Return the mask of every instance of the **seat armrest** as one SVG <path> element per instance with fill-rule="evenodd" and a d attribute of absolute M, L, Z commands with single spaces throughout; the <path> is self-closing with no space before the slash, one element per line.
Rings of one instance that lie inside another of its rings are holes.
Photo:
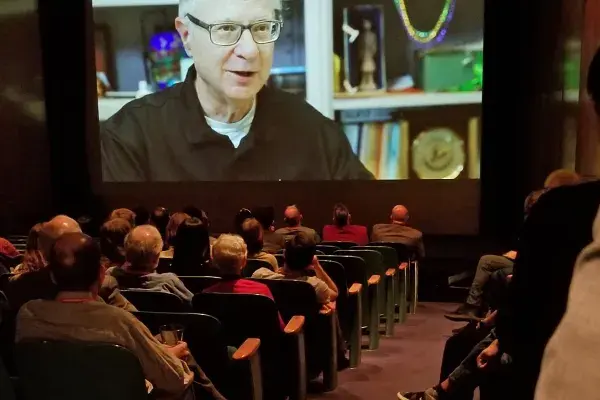
<path fill-rule="evenodd" d="M 362 289 L 362 284 L 358 283 L 353 283 L 351 287 L 349 288 L 348 293 L 350 295 L 357 295 Z"/>
<path fill-rule="evenodd" d="M 233 359 L 237 361 L 246 360 L 254 356 L 258 352 L 260 345 L 260 339 L 256 338 L 250 338 L 246 339 L 233 355 Z"/>
<path fill-rule="evenodd" d="M 284 332 L 287 334 L 292 335 L 296 335 L 302 332 L 303 330 L 304 325 L 305 321 L 305 317 L 303 316 L 293 316 L 285 327 Z"/>
<path fill-rule="evenodd" d="M 368 280 L 368 286 L 375 285 L 379 284 L 380 280 L 380 275 L 372 275 Z"/>
<path fill-rule="evenodd" d="M 326 316 L 330 316 L 332 315 L 334 311 L 331 308 L 323 306 L 319 311 L 319 315 Z"/>
<path fill-rule="evenodd" d="M 402 262 L 398 267 L 399 270 L 404 270 L 408 268 L 408 263 L 406 262 Z"/>
<path fill-rule="evenodd" d="M 387 277 L 394 276 L 396 274 L 396 270 L 394 268 L 390 268 L 386 270 L 385 274 Z"/>

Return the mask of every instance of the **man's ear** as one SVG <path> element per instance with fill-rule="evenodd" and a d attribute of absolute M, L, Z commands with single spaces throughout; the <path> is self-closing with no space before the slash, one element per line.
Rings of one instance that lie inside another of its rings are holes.
<path fill-rule="evenodd" d="M 184 18 L 178 17 L 175 20 L 175 26 L 181 38 L 183 45 L 188 56 L 191 57 L 191 49 L 190 44 L 191 36 L 191 32 Z"/>

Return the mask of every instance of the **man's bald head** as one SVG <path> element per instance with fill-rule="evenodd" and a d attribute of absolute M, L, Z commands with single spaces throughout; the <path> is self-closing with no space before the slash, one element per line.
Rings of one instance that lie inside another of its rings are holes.
<path fill-rule="evenodd" d="M 302 218 L 302 215 L 300 211 L 297 206 L 293 205 L 287 207 L 284 212 L 284 222 L 285 222 L 287 226 L 292 227 L 299 226 L 301 222 Z"/>
<path fill-rule="evenodd" d="M 132 230 L 125 238 L 125 245 L 126 261 L 131 264 L 131 269 L 146 272 L 151 272 L 155 270 L 158 264 L 159 257 L 163 247 L 163 241 L 159 232 L 154 226 L 148 225 L 140 225 Z"/>
<path fill-rule="evenodd" d="M 49 264 L 49 268 L 58 287 L 59 291 L 74 291 L 78 292 L 93 291 L 92 287 L 96 284 L 96 291 L 103 273 L 100 260 L 101 254 L 99 247 L 92 238 L 80 232 L 68 232 L 57 238 L 51 249 L 48 260 Z"/>
<path fill-rule="evenodd" d="M 393 224 L 394 223 L 405 223 L 407 222 L 409 218 L 409 214 L 408 210 L 405 206 L 401 205 L 396 205 L 392 210 L 392 212 L 390 218 Z"/>
<path fill-rule="evenodd" d="M 48 259 L 52 247 L 58 238 L 67 233 L 81 233 L 81 229 L 78 223 L 73 219 L 65 215 L 58 215 L 51 219 L 50 221 L 43 223 L 42 228 L 39 235 L 38 244 L 43 256 Z"/>

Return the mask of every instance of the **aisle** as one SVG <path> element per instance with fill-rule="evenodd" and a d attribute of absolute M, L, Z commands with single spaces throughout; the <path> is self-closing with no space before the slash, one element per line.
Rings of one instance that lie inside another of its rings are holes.
<path fill-rule="evenodd" d="M 438 382 L 442 353 L 446 339 L 451 335 L 453 329 L 462 325 L 458 323 L 454 323 L 445 319 L 443 314 L 456 308 L 457 304 L 449 303 L 421 303 L 416 315 L 411 315 L 405 324 L 396 326 L 394 338 L 386 338 L 382 337 L 379 350 L 373 352 L 363 351 L 362 362 L 358 369 L 345 371 L 340 374 L 338 388 L 333 392 L 317 395 L 309 395 L 311 399 L 377 400 L 396 399 L 396 392 L 422 390 Z"/>

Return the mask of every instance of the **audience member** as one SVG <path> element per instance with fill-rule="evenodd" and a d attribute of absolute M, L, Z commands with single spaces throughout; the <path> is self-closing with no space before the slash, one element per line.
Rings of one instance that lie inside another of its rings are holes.
<path fill-rule="evenodd" d="M 191 217 L 202 219 L 203 215 L 203 211 L 200 209 L 192 205 L 187 205 L 189 206 L 185 206 L 182 210 L 183 213 L 187 214 Z"/>
<path fill-rule="evenodd" d="M 556 188 L 561 186 L 574 185 L 580 183 L 581 178 L 576 172 L 566 169 L 559 169 L 550 173 L 547 177 L 544 183 L 544 189 L 551 189 Z"/>
<path fill-rule="evenodd" d="M 166 235 L 165 239 L 167 243 L 168 247 L 167 249 L 162 251 L 160 257 L 163 258 L 173 258 L 173 248 L 176 234 L 179 227 L 186 219 L 190 218 L 190 215 L 182 212 L 177 212 L 172 214 L 167 225 L 166 230 Z"/>
<path fill-rule="evenodd" d="M 396 205 L 392 210 L 390 217 L 390 223 L 384 224 L 377 224 L 373 226 L 371 237 L 371 242 L 394 242 L 404 244 L 414 251 L 419 258 L 424 258 L 425 254 L 422 232 L 409 226 L 408 223 L 410 216 L 407 208 L 402 205 Z"/>
<path fill-rule="evenodd" d="M 136 226 L 135 219 L 136 221 L 136 215 L 132 210 L 125 208 L 119 208 L 112 211 L 108 219 L 110 220 L 116 218 L 121 218 L 126 220 L 130 223 L 132 227 Z"/>
<path fill-rule="evenodd" d="M 52 300 L 57 294 L 57 288 L 50 271 L 46 266 L 46 261 L 56 240 L 66 233 L 81 233 L 78 223 L 74 220 L 64 215 L 59 215 L 42 225 L 38 241 L 41 255 L 44 261 L 44 268 L 11 277 L 1 289 L 5 294 L 11 309 L 17 311 L 22 305 L 31 300 L 38 299 Z M 99 299 L 111 305 L 131 311 L 137 310 L 120 293 L 114 278 L 106 276 L 102 282 L 99 293 Z"/>
<path fill-rule="evenodd" d="M 537 400 L 570 398 L 577 399 L 598 397 L 597 381 L 600 376 L 598 365 L 600 321 L 596 307 L 599 303 L 600 239 L 600 182 L 596 181 L 572 187 L 555 189 L 556 195 L 548 193 L 548 201 L 543 205 L 540 201 L 539 212 L 546 211 L 548 215 L 539 215 L 551 219 L 550 211 L 568 210 L 568 215 L 556 214 L 561 217 L 545 223 L 557 225 L 556 219 L 560 220 L 561 230 L 556 232 L 564 232 L 569 251 L 562 249 L 557 256 L 553 247 L 546 246 L 547 251 L 546 260 L 531 259 L 531 264 L 523 266 L 524 271 L 516 270 L 515 279 L 527 279 L 527 276 L 516 276 L 521 273 L 530 274 L 524 269 L 534 267 L 534 272 L 544 273 L 538 261 L 549 261 L 550 257 L 559 256 L 559 260 L 552 259 L 553 263 L 548 268 L 560 268 L 565 271 L 549 271 L 550 276 L 543 280 L 552 282 L 552 288 L 561 288 L 556 301 L 552 292 L 543 299 L 528 299 L 527 309 L 549 298 L 553 300 L 550 305 L 559 304 L 559 308 L 552 311 L 557 315 L 551 322 L 556 323 L 560 322 L 546 346 L 535 394 Z M 600 50 L 597 50 L 590 65 L 588 75 L 588 92 L 594 104 L 597 115 L 600 116 Z M 588 236 L 589 222 L 588 217 L 595 205 L 597 211 L 592 227 L 592 238 L 575 259 L 571 258 L 575 249 Z M 572 274 L 567 297 L 562 296 L 567 284 L 564 279 Z M 527 289 L 527 282 L 521 280 L 520 294 L 524 294 Z M 537 326 L 528 321 L 527 328 L 534 330 Z M 570 270 L 566 264 L 570 260 L 575 264 Z M 546 338 L 541 335 L 552 332 L 540 332 L 537 337 Z M 542 291 L 536 287 L 536 294 L 540 295 Z M 552 232 L 544 231 L 547 237 Z M 536 243 L 535 250 L 542 243 Z M 567 201 L 566 205 L 560 201 Z"/>
<path fill-rule="evenodd" d="M 126 220 L 121 218 L 115 218 L 105 222 L 100 229 L 100 247 L 102 252 L 104 265 L 108 268 L 116 266 L 118 267 L 122 266 L 125 261 L 125 245 L 124 247 L 125 238 L 130 232 L 132 228 L 131 224 Z"/>
<path fill-rule="evenodd" d="M 23 262 L 14 269 L 13 274 L 19 275 L 18 274 L 36 271 L 45 267 L 45 261 L 39 249 L 38 240 L 39 242 L 39 236 L 43 226 L 43 223 L 38 223 L 31 228 L 29 232 L 25 253 L 23 258 Z"/>
<path fill-rule="evenodd" d="M 207 228 L 200 219 L 193 217 L 185 220 L 178 228 L 174 241 L 174 247 L 173 260 L 171 266 L 172 272 L 180 276 L 218 276 L 219 272 L 212 264 L 210 257 L 210 247 L 209 234 Z"/>
<path fill-rule="evenodd" d="M 192 299 L 193 295 L 184 285 L 178 277 L 172 273 L 156 273 L 160 254 L 163 245 L 161 236 L 157 229 L 150 225 L 143 225 L 134 228 L 125 239 L 126 262 L 120 267 L 113 267 L 106 272 L 116 278 L 118 284 L 121 289 L 135 288 L 172 293 L 176 295 L 186 302 L 190 303 Z"/>
<path fill-rule="evenodd" d="M 241 232 L 241 236 L 245 242 L 248 252 L 248 259 L 256 259 L 268 262 L 274 271 L 278 269 L 277 259 L 273 255 L 263 251 L 263 229 L 259 222 L 254 218 L 248 218 L 242 223 Z"/>
<path fill-rule="evenodd" d="M 143 206 L 138 206 L 133 209 L 134 215 L 135 213 L 134 223 L 135 224 L 131 226 L 136 226 L 148 224 L 150 220 L 150 214 L 147 208 Z"/>
<path fill-rule="evenodd" d="M 156 207 L 150 216 L 150 224 L 156 227 L 160 233 L 163 240 L 164 250 L 168 250 L 168 244 L 166 240 L 166 229 L 170 219 L 170 215 L 168 210 L 164 207 Z"/>
<path fill-rule="evenodd" d="M 263 250 L 268 253 L 274 254 L 283 249 L 285 245 L 285 238 L 280 234 L 275 232 L 275 212 L 274 207 L 268 206 L 270 207 L 256 207 L 252 209 L 252 214 L 260 223 L 263 229 Z"/>
<path fill-rule="evenodd" d="M 19 252 L 11 242 L 4 238 L 0 238 L 0 270 L 4 269 L 4 273 L 8 273 L 12 269 L 18 266 L 19 261 Z"/>
<path fill-rule="evenodd" d="M 204 290 L 204 292 L 231 293 L 237 293 L 258 294 L 266 296 L 274 300 L 272 293 L 267 286 L 259 282 L 241 278 L 241 271 L 245 267 L 247 259 L 247 247 L 243 239 L 236 235 L 224 234 L 219 237 L 213 246 L 213 259 L 222 277 L 222 281 Z M 280 316 L 281 327 L 284 328 L 283 321 Z"/>
<path fill-rule="evenodd" d="M 294 205 L 287 207 L 284 213 L 284 223 L 286 227 L 278 229 L 275 232 L 284 236 L 286 242 L 290 241 L 294 237 L 299 233 L 302 232 L 310 236 L 317 245 L 321 240 L 319 236 L 315 230 L 307 227 L 302 226 L 302 222 L 303 216 L 298 207 Z"/>
<path fill-rule="evenodd" d="M 104 278 L 104 269 L 100 263 L 101 254 L 98 247 L 91 238 L 81 233 L 66 233 L 57 239 L 49 258 L 49 268 L 56 282 L 58 290 L 55 300 L 34 300 L 24 305 L 19 312 L 17 320 L 16 341 L 31 340 L 69 340 L 112 343 L 128 348 L 137 356 L 145 376 L 154 388 L 156 397 L 171 398 L 182 398 L 184 393 L 192 384 L 194 376 L 187 364 L 183 361 L 189 354 L 186 343 L 181 342 L 175 346 L 169 347 L 158 342 L 144 325 L 135 318 L 131 313 L 97 302 L 100 283 Z M 216 399 L 221 397 L 212 386 Z"/>
<path fill-rule="evenodd" d="M 355 225 L 351 225 L 351 215 L 348 209 L 344 204 L 339 203 L 334 206 L 333 213 L 333 225 L 326 225 L 323 229 L 323 241 L 344 241 L 353 242 L 361 246 L 368 244 L 369 241 L 367 233 L 367 229 L 365 226 Z"/>
<path fill-rule="evenodd" d="M 234 218 L 234 232 L 239 235 L 241 235 L 242 231 L 242 225 L 246 219 L 253 218 L 252 212 L 249 209 L 245 208 L 241 208 L 236 214 Z"/>
<path fill-rule="evenodd" d="M 302 231 L 292 237 L 290 241 L 286 243 L 285 252 L 285 266 L 276 273 L 266 268 L 261 268 L 254 272 L 252 278 L 267 279 L 288 279 L 303 280 L 309 283 L 314 287 L 317 297 L 318 303 L 325 304 L 336 300 L 338 293 L 338 289 L 334 283 L 320 265 L 315 255 L 316 251 L 316 243 L 312 236 Z"/>

